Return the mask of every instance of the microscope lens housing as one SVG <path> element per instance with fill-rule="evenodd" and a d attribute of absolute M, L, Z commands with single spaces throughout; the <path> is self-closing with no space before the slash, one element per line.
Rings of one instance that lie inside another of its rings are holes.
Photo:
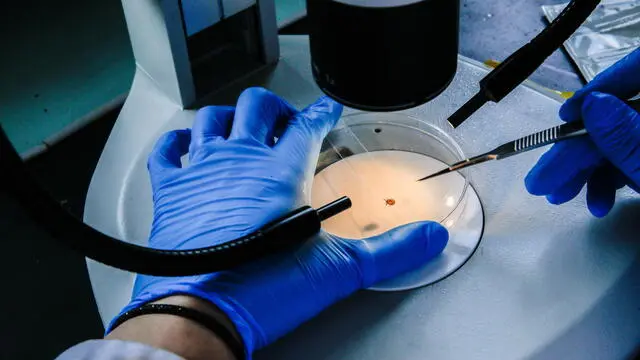
<path fill-rule="evenodd" d="M 307 0 L 307 10 L 310 23 L 310 40 L 313 76 L 321 89 L 329 96 L 341 103 L 354 108 L 370 111 L 394 111 L 414 107 L 429 101 L 446 89 L 456 73 L 458 46 L 459 14 L 459 0 Z"/>

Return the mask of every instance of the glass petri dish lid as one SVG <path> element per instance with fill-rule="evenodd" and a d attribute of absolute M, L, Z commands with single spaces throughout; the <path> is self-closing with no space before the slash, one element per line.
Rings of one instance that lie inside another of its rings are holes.
<path fill-rule="evenodd" d="M 311 204 L 316 206 L 341 196 L 349 196 L 353 204 L 352 208 L 322 224 L 325 231 L 341 237 L 359 239 L 377 235 L 398 226 L 417 221 L 437 221 L 448 227 L 453 226 L 461 212 L 469 182 L 465 172 L 454 173 L 421 182 L 416 181 L 422 177 L 440 170 L 465 158 L 462 150 L 450 136 L 440 129 L 424 121 L 401 113 L 362 113 L 344 116 L 339 126 L 328 135 L 323 144 L 317 167 L 311 194 Z"/>
<path fill-rule="evenodd" d="M 365 239 L 405 224 L 418 221 L 438 221 L 449 230 L 449 241 L 442 254 L 419 267 L 397 277 L 374 284 L 369 290 L 384 291 L 401 291 L 428 285 L 444 279 L 462 267 L 478 247 L 483 230 L 484 218 L 480 201 L 469 181 L 468 172 L 464 170 L 421 182 L 417 180 L 465 158 L 464 153 L 455 141 L 443 130 L 423 120 L 401 113 L 375 113 L 359 112 L 343 117 L 336 128 L 327 137 L 322 146 L 311 192 L 311 204 L 316 207 L 345 195 L 350 197 L 353 205 L 350 209 L 323 222 L 322 227 L 328 233 L 348 239 Z"/>

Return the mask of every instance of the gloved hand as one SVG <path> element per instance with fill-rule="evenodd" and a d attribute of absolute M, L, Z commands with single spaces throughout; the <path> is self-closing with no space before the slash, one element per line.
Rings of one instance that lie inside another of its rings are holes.
<path fill-rule="evenodd" d="M 263 89 L 251 88 L 242 93 L 235 107 L 207 107 L 198 111 L 192 130 L 177 130 L 165 134 L 157 143 L 149 158 L 148 166 L 153 190 L 154 218 L 149 243 L 151 247 L 167 249 L 187 249 L 222 243 L 252 232 L 274 219 L 308 201 L 312 179 L 322 141 L 339 119 L 343 107 L 325 96 L 300 112 L 275 95 Z M 248 357 L 255 350 L 265 346 L 317 314 L 328 306 L 356 291 L 414 268 L 437 256 L 449 240 L 447 231 L 437 223 L 425 222 L 406 225 L 376 237 L 365 240 L 342 239 L 323 232 L 297 249 L 267 257 L 232 270 L 197 276 L 169 278 L 137 275 L 131 302 L 123 312 L 164 297 L 181 294 L 196 296 L 214 304 L 225 313 L 235 325 L 244 342 Z M 188 151 L 190 164 L 182 169 L 179 158 Z M 280 139 L 274 144 L 274 134 Z"/>
<path fill-rule="evenodd" d="M 640 192 L 640 114 L 619 99 L 627 100 L 640 92 L 640 48 L 639 48 L 595 78 L 565 103 L 560 110 L 560 117 L 565 121 L 583 120 L 590 136 L 569 140 L 556 144 L 546 153 L 540 159 L 526 177 L 525 184 L 528 191 L 534 195 L 544 195 L 551 204 L 562 204 L 576 197 L 587 183 L 587 202 L 590 212 L 597 217 L 605 216 L 614 205 L 616 191 L 626 185 Z"/>

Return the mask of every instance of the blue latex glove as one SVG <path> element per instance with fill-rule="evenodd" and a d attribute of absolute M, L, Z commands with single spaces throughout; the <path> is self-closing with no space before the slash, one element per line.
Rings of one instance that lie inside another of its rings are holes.
<path fill-rule="evenodd" d="M 582 119 L 589 133 L 588 137 L 572 139 L 556 144 L 546 153 L 540 159 L 526 177 L 525 184 L 528 191 L 534 195 L 545 195 L 551 204 L 561 204 L 569 201 L 579 194 L 584 185 L 587 184 L 587 202 L 590 212 L 597 217 L 605 216 L 614 205 L 616 191 L 626 185 L 640 192 L 640 115 L 619 99 L 629 99 L 640 92 L 640 48 L 639 48 L 595 78 L 565 103 L 560 110 L 560 117 L 567 122 Z"/>
<path fill-rule="evenodd" d="M 275 95 L 263 89 L 251 88 L 242 93 L 235 107 L 207 107 L 198 111 L 192 130 L 177 130 L 165 134 L 157 143 L 149 158 L 148 166 L 153 190 L 154 216 L 149 245 L 156 248 L 173 249 L 196 248 L 225 242 L 255 231 L 268 222 L 307 202 L 315 167 L 323 139 L 341 116 L 342 106 L 326 97 L 299 112 Z M 448 233 L 440 224 L 429 222 L 406 225 L 374 238 L 363 240 L 346 240 L 322 232 L 298 249 L 264 258 L 233 270 L 198 276 L 170 278 L 137 275 L 131 302 L 123 312 L 163 297 L 180 294 L 193 295 L 211 302 L 228 315 L 243 339 L 248 357 L 256 349 L 262 348 L 316 315 L 326 307 L 356 291 L 415 268 L 438 255 L 447 243 Z M 190 162 L 189 167 L 181 168 L 180 157 L 188 151 Z M 274 134 L 280 139 L 274 145 Z"/>

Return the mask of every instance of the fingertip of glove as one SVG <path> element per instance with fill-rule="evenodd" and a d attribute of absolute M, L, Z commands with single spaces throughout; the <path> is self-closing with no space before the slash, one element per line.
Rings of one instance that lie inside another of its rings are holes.
<path fill-rule="evenodd" d="M 546 195 L 546 198 L 549 203 L 553 205 L 560 205 L 564 203 L 563 199 L 560 198 L 554 194 L 548 194 L 550 195 Z"/>
<path fill-rule="evenodd" d="M 343 106 L 339 103 L 327 96 L 322 96 L 312 104 L 303 110 L 302 110 L 300 114 L 305 117 L 309 119 L 313 119 L 317 117 L 325 119 L 322 123 L 324 124 L 328 124 L 332 127 L 335 126 L 341 115 L 343 110 Z M 327 119 L 330 121 L 326 122 L 326 120 Z"/>
<path fill-rule="evenodd" d="M 160 136 L 156 142 L 153 152 L 159 152 L 175 148 L 176 146 L 181 149 L 186 142 L 187 145 L 190 140 L 191 130 L 192 129 L 187 128 L 183 129 L 179 129 L 173 130 L 166 132 Z"/>
<path fill-rule="evenodd" d="M 426 257 L 430 259 L 435 257 L 442 253 L 448 243 L 449 235 L 448 231 L 445 227 L 438 223 L 434 222 L 429 222 L 422 226 L 423 234 L 427 242 L 426 251 Z"/>
<path fill-rule="evenodd" d="M 578 121 L 581 117 L 581 107 L 580 98 L 575 95 L 566 101 L 561 107 L 559 111 L 559 116 L 563 121 L 567 122 Z"/>
<path fill-rule="evenodd" d="M 592 215 L 598 218 L 602 218 L 608 214 L 610 210 L 610 209 L 603 206 L 599 205 L 588 204 L 588 208 Z"/>
<path fill-rule="evenodd" d="M 535 169 L 535 166 L 534 168 L 530 170 L 528 174 L 525 176 L 524 181 L 525 189 L 532 195 L 541 195 L 536 192 L 536 183 L 534 179 L 534 175 L 533 173 Z"/>
<path fill-rule="evenodd" d="M 343 109 L 343 105 L 337 102 L 331 98 L 325 95 L 317 99 L 314 103 L 310 105 L 307 109 L 320 112 L 331 113 L 337 113 L 335 112 L 341 113 Z"/>
<path fill-rule="evenodd" d="M 276 95 L 270 91 L 262 87 L 254 86 L 245 89 L 239 96 L 238 103 L 241 99 L 244 101 L 256 101 L 256 99 L 263 97 Z"/>
<path fill-rule="evenodd" d="M 541 184 L 538 173 L 539 173 L 537 163 L 529 172 L 525 177 L 524 182 L 525 188 L 531 195 L 538 196 L 544 195 L 548 193 L 546 187 Z"/>

